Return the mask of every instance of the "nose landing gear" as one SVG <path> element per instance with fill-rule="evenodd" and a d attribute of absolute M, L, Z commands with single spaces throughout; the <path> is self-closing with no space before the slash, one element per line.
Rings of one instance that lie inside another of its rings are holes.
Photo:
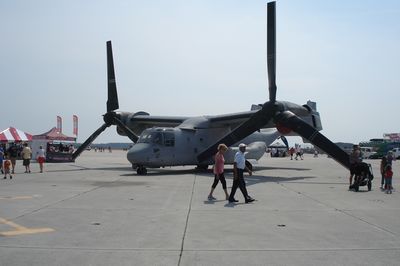
<path fill-rule="evenodd" d="M 143 165 L 132 164 L 132 169 L 135 170 L 136 170 L 137 174 L 140 175 L 147 175 L 147 171 L 146 167 L 142 166 Z"/>
<path fill-rule="evenodd" d="M 138 175 L 147 175 L 147 169 L 143 166 L 138 166 L 136 170 Z"/>

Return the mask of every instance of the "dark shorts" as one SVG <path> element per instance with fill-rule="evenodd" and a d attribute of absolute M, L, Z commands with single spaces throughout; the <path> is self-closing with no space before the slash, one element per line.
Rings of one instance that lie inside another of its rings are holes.
<path fill-rule="evenodd" d="M 30 164 L 30 159 L 23 159 L 23 166 L 29 166 Z"/>

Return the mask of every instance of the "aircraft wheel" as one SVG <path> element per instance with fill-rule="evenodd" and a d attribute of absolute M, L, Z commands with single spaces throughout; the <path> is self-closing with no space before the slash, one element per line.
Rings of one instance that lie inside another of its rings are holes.
<path fill-rule="evenodd" d="M 147 173 L 147 169 L 145 167 L 141 166 L 140 165 L 137 169 L 137 174 L 140 175 L 146 175 Z"/>

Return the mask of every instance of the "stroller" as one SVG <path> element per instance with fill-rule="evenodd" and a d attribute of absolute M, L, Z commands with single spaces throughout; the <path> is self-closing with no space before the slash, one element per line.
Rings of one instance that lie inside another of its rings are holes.
<path fill-rule="evenodd" d="M 359 191 L 359 187 L 367 185 L 368 189 L 368 191 L 371 191 L 372 183 L 373 178 L 374 178 L 371 165 L 363 162 L 361 162 L 355 166 L 354 172 L 355 174 L 354 182 L 350 187 L 350 189 L 354 189 L 357 193 Z"/>

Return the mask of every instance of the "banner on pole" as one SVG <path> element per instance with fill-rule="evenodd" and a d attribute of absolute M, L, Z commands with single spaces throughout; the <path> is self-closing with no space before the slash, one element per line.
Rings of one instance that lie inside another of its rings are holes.
<path fill-rule="evenodd" d="M 57 131 L 60 133 L 62 133 L 62 118 L 59 116 L 57 116 Z"/>
<path fill-rule="evenodd" d="M 78 117 L 77 115 L 73 115 L 73 135 L 78 136 Z"/>

